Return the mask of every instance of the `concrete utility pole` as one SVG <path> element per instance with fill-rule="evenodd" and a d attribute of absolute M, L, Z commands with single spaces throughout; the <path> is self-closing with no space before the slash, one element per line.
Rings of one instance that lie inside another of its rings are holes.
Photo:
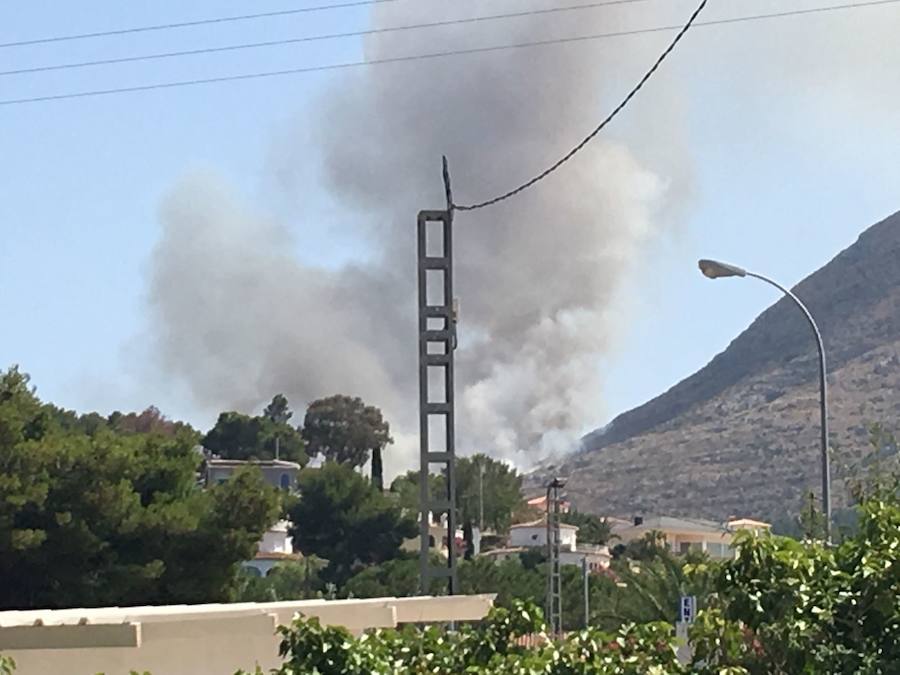
<path fill-rule="evenodd" d="M 559 636 L 562 632 L 562 610 L 561 587 L 560 558 L 561 537 L 560 532 L 560 491 L 565 485 L 565 480 L 556 477 L 548 484 L 546 496 L 548 567 L 547 609 L 546 609 L 548 626 L 552 635 Z"/>
<path fill-rule="evenodd" d="M 590 617 L 589 608 L 589 567 L 587 558 L 587 554 L 582 560 L 583 597 L 584 615 L 584 628 L 588 627 L 590 622 L 589 615 Z"/>
<path fill-rule="evenodd" d="M 483 487 L 484 469 L 483 458 L 479 462 L 479 531 L 483 536 L 484 530 L 484 498 Z"/>
<path fill-rule="evenodd" d="M 431 579 L 446 579 L 450 596 L 458 592 L 456 537 L 457 521 L 456 502 L 455 448 L 454 360 L 457 314 L 453 293 L 452 238 L 453 204 L 447 160 L 443 159 L 443 174 L 446 197 L 446 210 L 420 211 L 417 226 L 418 272 L 418 309 L 420 456 L 420 592 L 428 595 Z M 430 563 L 430 513 L 437 517 L 446 513 L 447 567 L 433 567 Z M 429 478 L 431 464 L 442 465 L 446 483 L 446 495 L 437 501 L 430 493 Z"/>

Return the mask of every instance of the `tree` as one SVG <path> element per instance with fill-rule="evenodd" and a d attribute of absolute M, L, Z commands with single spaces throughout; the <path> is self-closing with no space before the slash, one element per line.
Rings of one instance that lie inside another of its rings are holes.
<path fill-rule="evenodd" d="M 385 447 L 393 442 L 390 433 L 389 425 L 378 408 L 364 403 L 362 399 L 341 395 L 336 395 L 327 398 L 316 400 L 309 405 L 305 416 L 302 433 L 311 456 L 323 455 L 328 460 L 356 467 L 361 466 L 372 456 L 373 484 L 383 485 L 382 475 L 374 473 L 381 470 L 381 454 Z"/>
<path fill-rule="evenodd" d="M 241 574 L 236 598 L 237 602 L 267 602 L 309 599 L 322 596 L 324 585 L 319 577 L 319 573 L 327 563 L 314 556 L 306 556 L 302 560 L 292 561 L 283 561 L 276 564 L 265 577 L 256 576 L 244 569 Z"/>
<path fill-rule="evenodd" d="M 514 514 L 522 503 L 522 478 L 514 468 L 501 461 L 490 458 L 482 454 L 477 454 L 470 457 L 459 458 L 456 462 L 456 473 L 457 483 L 456 498 L 460 521 L 479 524 L 483 498 L 484 520 L 485 527 L 505 532 L 511 523 Z M 411 471 L 395 479 L 390 490 L 398 494 L 404 506 L 417 512 L 419 508 L 419 472 Z M 429 479 L 431 494 L 446 499 L 446 483 L 443 475 L 430 475 Z"/>
<path fill-rule="evenodd" d="M 14 368 L 0 375 L 0 579 L 0 608 L 56 607 L 225 601 L 233 596 L 240 562 L 252 557 L 263 532 L 278 517 L 279 493 L 265 484 L 259 471 L 238 474 L 234 480 L 205 492 L 196 487 L 195 473 L 200 459 L 193 451 L 195 436 L 183 429 L 173 438 L 157 433 L 123 433 L 103 426 L 90 434 L 78 426 L 62 427 L 29 386 L 27 377 Z"/>
<path fill-rule="evenodd" d="M 284 424 L 288 422 L 294 413 L 290 410 L 287 398 L 282 394 L 276 394 L 264 410 L 263 416 L 277 424 Z"/>
<path fill-rule="evenodd" d="M 553 675 L 642 675 L 651 674 L 681 675 L 689 671 L 678 662 L 671 626 L 663 624 L 624 627 L 615 633 L 587 630 L 560 640 L 548 639 L 541 610 L 531 602 L 516 602 L 509 608 L 495 607 L 484 621 L 474 625 L 464 624 L 451 631 L 436 627 L 392 629 L 375 631 L 356 638 L 342 627 L 322 626 L 318 619 L 297 618 L 291 626 L 278 629 L 283 638 L 280 650 L 287 662 L 272 675 L 292 675 L 296 673 L 316 673 L 320 675 L 369 675 L 373 673 L 452 675 L 467 673 L 471 675 L 522 675 L 526 673 Z M 532 638 L 530 645 L 522 640 L 524 636 Z M 262 675 L 262 669 L 258 667 L 256 673 Z"/>
<path fill-rule="evenodd" d="M 300 498 L 289 512 L 292 523 L 291 535 L 295 544 L 305 556 L 312 554 L 330 561 L 322 575 L 323 579 L 341 585 L 361 566 L 382 562 L 398 557 L 403 542 L 415 536 L 418 531 L 414 520 L 403 513 L 401 508 L 395 501 L 374 488 L 368 481 L 346 465 L 329 462 L 317 469 L 305 468 L 298 477 Z"/>
<path fill-rule="evenodd" d="M 273 398 L 269 405 L 263 410 L 263 417 L 271 421 L 276 427 L 274 433 L 275 457 L 280 459 L 281 453 L 280 443 L 281 439 L 280 427 L 285 426 L 293 414 L 289 407 L 287 399 L 283 394 L 277 394 Z M 303 437 L 299 437 L 301 441 Z"/>
<path fill-rule="evenodd" d="M 565 523 L 579 527 L 577 535 L 578 541 L 586 544 L 601 545 L 606 544 L 610 537 L 611 533 L 611 529 L 607 521 L 595 515 L 572 510 L 562 515 L 561 520 Z"/>
<path fill-rule="evenodd" d="M 208 450 L 223 458 L 241 460 L 274 460 L 277 450 L 281 459 L 292 461 L 305 465 L 308 461 L 304 442 L 300 433 L 286 422 L 277 422 L 267 416 L 250 416 L 233 411 L 220 414 L 214 427 L 202 438 L 202 445 Z"/>

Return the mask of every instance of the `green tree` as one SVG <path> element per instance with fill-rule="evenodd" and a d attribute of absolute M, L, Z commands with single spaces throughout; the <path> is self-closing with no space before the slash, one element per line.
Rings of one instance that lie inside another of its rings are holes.
<path fill-rule="evenodd" d="M 343 594 L 349 597 L 364 598 L 391 597 L 410 597 L 418 594 L 420 580 L 419 575 L 419 561 L 416 555 L 407 555 L 365 568 L 350 578 L 343 588 Z M 436 588 L 431 590 L 439 592 L 438 584 L 435 584 Z"/>
<path fill-rule="evenodd" d="M 371 457 L 373 470 L 372 482 L 381 490 L 383 486 L 383 477 L 381 473 L 382 453 L 385 447 L 393 442 L 390 433 L 389 425 L 378 408 L 364 403 L 360 398 L 341 395 L 337 395 L 317 400 L 309 405 L 305 416 L 302 433 L 312 457 L 321 455 L 327 460 L 356 467 L 361 466 Z"/>
<path fill-rule="evenodd" d="M 576 510 L 572 510 L 567 513 L 562 515 L 562 522 L 576 526 L 579 528 L 577 535 L 578 542 L 586 544 L 601 545 L 606 544 L 610 538 L 611 532 L 611 528 L 606 520 L 595 515 L 581 512 Z"/>
<path fill-rule="evenodd" d="M 692 635 L 697 661 L 704 663 L 703 673 L 720 672 L 723 667 L 739 668 L 749 674 L 828 673 L 893 673 L 900 662 L 900 605 L 897 591 L 900 566 L 900 505 L 895 487 L 884 493 L 868 496 L 861 506 L 858 532 L 832 547 L 817 541 L 800 542 L 786 537 L 738 534 L 736 558 L 708 572 L 716 592 L 715 604 L 706 612 L 701 612 Z"/>
<path fill-rule="evenodd" d="M 470 521 L 478 525 L 483 501 L 484 525 L 499 532 L 505 532 L 511 523 L 513 513 L 523 501 L 522 490 L 522 476 L 510 465 L 482 454 L 474 455 L 458 459 L 456 466 L 457 492 L 457 500 L 461 522 Z"/>
<path fill-rule="evenodd" d="M 465 523 L 479 524 L 483 498 L 484 526 L 504 533 L 509 528 L 514 514 L 523 503 L 522 490 L 522 477 L 516 470 L 505 463 L 480 454 L 469 457 L 459 458 L 456 464 L 457 489 L 456 498 L 460 522 Z M 390 490 L 397 494 L 404 507 L 415 512 L 419 511 L 419 472 L 411 471 L 394 479 Z M 431 474 L 429 478 L 431 494 L 437 498 L 446 498 L 446 481 L 442 475 Z"/>
<path fill-rule="evenodd" d="M 375 488 L 348 465 L 326 462 L 320 469 L 303 469 L 298 478 L 300 498 L 288 513 L 293 524 L 291 532 L 295 546 L 306 555 L 316 555 L 329 561 L 327 568 L 321 573 L 324 580 L 342 585 L 362 566 L 386 561 L 398 556 L 403 542 L 418 533 L 414 519 L 404 514 L 399 504 Z"/>
<path fill-rule="evenodd" d="M 148 604 L 227 600 L 234 591 L 239 563 L 251 557 L 263 532 L 278 517 L 278 492 L 266 486 L 259 471 L 238 475 L 235 480 L 208 491 L 197 489 L 195 475 L 200 459 L 193 450 L 195 437 L 184 429 L 173 438 L 157 433 L 125 433 L 99 427 L 92 435 L 79 428 L 62 428 L 30 387 L 27 377 L 14 368 L 0 375 L 0 579 L 0 607 L 13 608 Z"/>
<path fill-rule="evenodd" d="M 409 627 L 398 630 L 379 630 L 357 639 L 341 627 L 323 627 L 317 619 L 298 619 L 290 626 L 279 629 L 283 638 L 281 649 L 287 662 L 273 674 L 315 673 L 322 675 L 368 675 L 372 673 L 454 675 L 461 672 L 476 675 L 518 675 L 541 673 L 547 675 L 676 675 L 688 672 L 678 663 L 670 626 L 659 624 L 625 627 L 614 634 L 587 629 L 558 642 L 547 638 L 541 611 L 535 604 L 518 602 L 510 608 L 494 608 L 485 621 L 475 625 L 463 625 L 452 631 L 433 626 L 420 629 Z M 536 638 L 534 646 L 527 646 L 519 639 L 525 636 Z"/>
<path fill-rule="evenodd" d="M 321 597 L 324 585 L 318 574 L 326 566 L 326 562 L 314 556 L 306 556 L 301 560 L 283 561 L 276 564 L 265 577 L 256 576 L 244 568 L 241 572 L 236 600 L 240 602 L 267 602 L 308 599 Z"/>
<path fill-rule="evenodd" d="M 308 461 L 304 442 L 300 433 L 286 422 L 278 422 L 265 415 L 259 416 L 251 416 L 231 411 L 220 414 L 214 427 L 202 438 L 202 445 L 208 450 L 223 458 L 239 460 L 270 460 L 275 458 L 277 452 L 280 458 L 305 465 Z"/>

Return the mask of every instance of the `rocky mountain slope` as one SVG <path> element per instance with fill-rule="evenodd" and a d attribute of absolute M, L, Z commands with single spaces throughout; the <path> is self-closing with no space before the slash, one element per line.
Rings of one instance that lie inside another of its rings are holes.
<path fill-rule="evenodd" d="M 797 308 L 784 298 L 763 313 L 720 354 L 705 367 L 651 401 L 616 418 L 608 427 L 585 437 L 585 449 L 556 469 L 560 475 L 569 475 L 569 493 L 580 509 L 609 514 L 667 513 L 722 518 L 736 514 L 772 518 L 797 510 L 804 490 L 819 487 L 817 360 L 809 328 Z M 840 466 L 859 457 L 868 446 L 868 426 L 877 422 L 894 429 L 900 428 L 900 212 L 864 231 L 858 241 L 794 288 L 816 318 L 825 341 L 829 367 L 831 440 L 834 447 L 835 499 L 841 499 Z"/>

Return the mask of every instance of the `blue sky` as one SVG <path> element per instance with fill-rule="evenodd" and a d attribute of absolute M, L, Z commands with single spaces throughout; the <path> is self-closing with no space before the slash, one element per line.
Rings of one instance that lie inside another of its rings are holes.
<path fill-rule="evenodd" d="M 617 344 L 596 364 L 605 388 L 604 407 L 584 425 L 587 430 L 654 396 L 705 364 L 775 299 L 770 288 L 747 281 L 709 283 L 695 270 L 698 257 L 718 257 L 795 284 L 853 242 L 863 229 L 900 208 L 900 132 L 895 120 L 900 51 L 896 41 L 867 43 L 866 30 L 900 28 L 900 6 L 781 22 L 775 35 L 750 24 L 697 30 L 694 51 L 672 67 L 691 94 L 684 115 L 695 189 L 676 226 L 651 242 L 641 272 L 615 300 L 623 320 Z M 146 302 L 148 258 L 160 235 L 159 202 L 176 181 L 198 168 L 213 167 L 262 213 L 290 219 L 291 200 L 271 189 L 270 169 L 281 138 L 302 129 L 320 97 L 348 76 L 340 72 L 0 108 L 0 365 L 17 363 L 30 372 L 43 398 L 80 410 L 160 406 L 168 415 L 206 425 L 212 421 L 176 384 L 141 383 L 132 362 L 148 359 Z M 54 73 L 0 77 L 0 99 L 353 60 L 364 54 L 359 40 L 331 42 Z M 58 62 L 357 29 L 367 25 L 365 9 L 349 9 L 321 14 L 0 50 L 0 70 Z M 93 0 L 77 3 L 17 0 L 0 5 L 0 42 L 303 6 L 286 0 L 258 2 L 220 1 L 129 3 Z M 325 266 L 366 255 L 366 249 L 335 226 L 341 210 L 325 193 L 314 194 L 308 207 L 318 214 L 319 226 L 305 231 L 300 257 Z M 796 48 L 799 60 L 822 49 L 829 54 L 815 72 L 777 62 Z M 622 139 L 641 136 L 643 115 L 627 113 L 615 133 Z M 718 3 L 711 11 L 752 12 L 756 4 L 746 2 Z M 783 0 L 778 6 L 816 6 L 811 0 Z M 653 107 L 652 87 L 634 105 Z M 861 46 L 850 55 L 840 53 L 848 39 Z M 736 36 L 758 54 L 735 51 Z M 775 64 L 755 68 L 776 52 Z M 783 79 L 768 75 L 782 68 L 788 71 Z M 893 72 L 893 83 L 876 77 Z"/>

